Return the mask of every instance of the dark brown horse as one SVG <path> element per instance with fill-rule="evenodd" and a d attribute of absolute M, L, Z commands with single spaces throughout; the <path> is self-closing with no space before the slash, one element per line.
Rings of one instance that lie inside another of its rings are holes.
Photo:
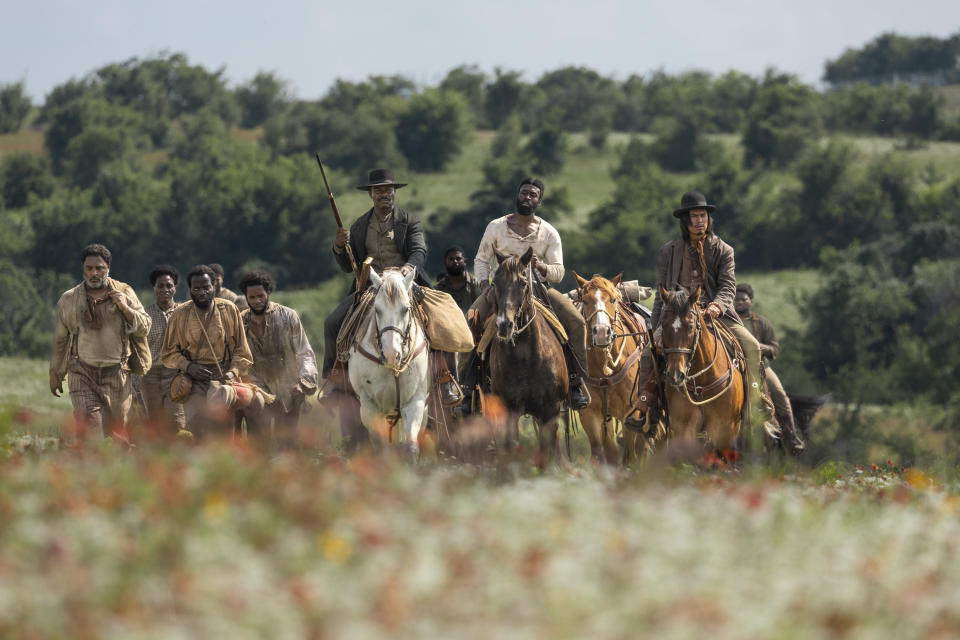
<path fill-rule="evenodd" d="M 507 435 L 508 445 L 514 445 L 519 441 L 518 420 L 521 415 L 530 414 L 537 422 L 541 467 L 556 451 L 558 418 L 569 389 L 568 373 L 560 342 L 533 300 L 534 275 L 531 265 L 533 252 L 531 247 L 521 256 L 506 256 L 496 253 L 499 266 L 493 280 L 494 306 L 493 311 L 498 334 L 489 349 L 491 392 L 501 399 L 508 414 Z"/>
<path fill-rule="evenodd" d="M 692 295 L 683 289 L 668 291 L 661 286 L 660 293 L 664 302 L 661 320 L 663 350 L 666 358 L 665 377 L 665 393 L 669 418 L 671 441 L 684 443 L 691 451 L 698 441 L 704 446 L 709 454 L 718 454 L 722 459 L 735 449 L 736 441 L 740 428 L 744 396 L 743 375 L 718 338 L 718 321 L 708 323 L 698 305 L 700 287 Z"/>
<path fill-rule="evenodd" d="M 581 422 L 590 444 L 592 459 L 612 464 L 619 460 L 625 467 L 650 452 L 651 445 L 643 435 L 632 429 L 623 429 L 622 421 L 632 410 L 638 390 L 637 380 L 646 327 L 626 309 L 617 286 L 621 280 L 621 274 L 610 280 L 598 275 L 586 280 L 574 272 L 578 284 L 579 304 L 589 336 L 587 359 L 588 374 L 584 379 L 590 389 L 593 400 L 589 407 L 580 411 Z M 616 438 L 617 424 L 621 424 L 624 450 L 619 454 Z"/>

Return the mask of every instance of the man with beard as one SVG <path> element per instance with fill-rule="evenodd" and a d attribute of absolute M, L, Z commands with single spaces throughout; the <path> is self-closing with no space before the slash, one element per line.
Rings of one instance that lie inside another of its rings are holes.
<path fill-rule="evenodd" d="M 481 293 L 481 287 L 475 276 L 471 273 L 466 271 L 466 262 L 465 253 L 462 247 L 455 245 L 446 250 L 444 260 L 445 272 L 439 275 L 436 281 L 435 288 L 450 295 L 461 309 L 465 315 L 473 303 Z"/>
<path fill-rule="evenodd" d="M 182 405 L 173 401 L 170 396 L 171 383 L 177 372 L 164 366 L 161 360 L 163 342 L 169 319 L 178 305 L 174 300 L 179 278 L 177 269 L 169 265 L 157 265 L 150 271 L 149 280 L 155 294 L 155 302 L 145 308 L 145 312 L 151 317 L 151 328 L 146 336 L 152 357 L 152 368 L 139 380 L 147 412 L 154 418 L 162 416 L 179 431 L 185 427 L 184 409 Z"/>
<path fill-rule="evenodd" d="M 733 308 L 736 285 L 734 250 L 714 233 L 711 213 L 717 208 L 707 202 L 705 196 L 696 190 L 682 195 L 680 207 L 672 213 L 679 221 L 682 234 L 661 247 L 658 258 L 658 282 L 650 326 L 656 331 L 659 327 L 663 304 L 659 289 L 673 290 L 681 286 L 691 293 L 700 288 L 700 302 L 706 316 L 721 323 L 735 336 L 741 347 L 745 358 L 748 407 L 744 411 L 747 424 L 770 422 L 773 416 L 764 399 L 762 369 L 759 343 L 744 327 Z M 647 387 L 638 397 L 636 412 L 623 421 L 629 428 L 643 430 L 652 394 Z M 641 383 L 647 381 L 653 369 L 653 358 L 650 343 L 645 346 L 641 359 L 638 376 Z M 787 441 L 788 450 L 794 454 L 802 453 L 804 446 L 800 440 Z M 655 332 L 655 339 L 659 340 L 659 332 Z"/>
<path fill-rule="evenodd" d="M 66 375 L 74 413 L 79 421 L 101 437 L 105 435 L 104 427 L 121 426 L 126 422 L 132 402 L 132 386 L 127 364 L 131 353 L 130 342 L 133 337 L 144 338 L 150 329 L 151 321 L 131 286 L 109 277 L 112 253 L 102 244 L 90 244 L 81 251 L 83 282 L 62 295 L 56 307 L 56 321 L 49 377 L 50 390 L 57 398 L 63 393 L 62 382 Z"/>
<path fill-rule="evenodd" d="M 488 225 L 481 240 L 475 262 L 475 272 L 484 294 L 488 291 L 492 274 L 497 266 L 495 251 L 503 255 L 521 255 L 533 247 L 533 257 L 531 263 L 534 273 L 548 282 L 560 282 L 564 276 L 561 237 L 553 226 L 535 214 L 544 196 L 544 183 L 540 180 L 527 177 L 520 183 L 516 201 L 517 211 L 492 221 Z M 546 287 L 548 301 L 568 336 L 568 343 L 564 345 L 570 381 L 570 406 L 576 410 L 589 406 L 590 398 L 579 373 L 586 365 L 586 331 L 584 319 L 567 296 L 552 288 Z M 482 295 L 475 300 L 468 313 L 468 321 L 475 327 L 483 327 L 492 307 L 487 295 Z M 461 384 L 475 387 L 476 373 L 475 358 L 463 357 L 459 371 Z M 470 412 L 468 396 L 458 409 L 461 415 Z"/>
<path fill-rule="evenodd" d="M 248 308 L 244 297 L 223 286 L 225 271 L 221 264 L 217 263 L 212 263 L 207 265 L 212 269 L 215 275 L 214 287 L 215 289 L 215 297 L 224 299 L 234 303 L 240 311 Z"/>
<path fill-rule="evenodd" d="M 358 266 L 368 257 L 372 258 L 371 268 L 379 273 L 388 268 L 399 268 L 404 276 L 415 270 L 415 282 L 424 287 L 430 287 L 423 271 L 427 253 L 425 238 L 420 220 L 413 214 L 395 205 L 395 192 L 407 184 L 394 182 L 394 172 L 384 169 L 370 170 L 367 184 L 358 186 L 359 190 L 367 191 L 374 206 L 355 221 L 348 232 L 343 228 L 339 229 L 333 247 L 335 259 L 343 271 L 350 273 L 353 269 L 345 247 L 348 241 Z M 344 321 L 353 304 L 357 283 L 353 282 L 349 294 L 324 321 L 324 353 L 322 373 L 324 378 L 330 379 L 334 372 L 337 336 Z M 440 384 L 443 404 L 455 404 L 461 398 L 456 382 L 449 380 Z M 333 380 L 340 392 L 346 389 L 346 381 L 341 379 L 338 373 Z"/>
<path fill-rule="evenodd" d="M 198 435 L 211 427 L 223 427 L 233 422 L 229 409 L 236 399 L 236 392 L 229 386 L 252 366 L 252 358 L 239 312 L 234 304 L 222 299 L 215 299 L 215 273 L 207 265 L 197 265 L 191 269 L 186 278 L 192 300 L 179 306 L 169 319 L 162 350 L 162 361 L 165 366 L 187 375 L 192 383 L 190 394 L 184 404 L 187 429 Z"/>
<path fill-rule="evenodd" d="M 317 365 L 315 356 L 298 315 L 293 309 L 271 301 L 270 296 L 274 288 L 274 281 L 267 271 L 258 270 L 244 274 L 238 285 L 244 295 L 249 308 L 243 311 L 241 316 L 254 364 L 248 373 L 257 385 L 276 396 L 276 400 L 261 411 L 245 411 L 250 435 L 265 436 L 273 420 L 276 439 L 282 449 L 295 446 L 300 410 L 306 396 L 313 394 L 317 388 Z"/>
<path fill-rule="evenodd" d="M 736 312 L 745 328 L 757 339 L 765 367 L 765 380 L 770 397 L 774 405 L 776 417 L 788 446 L 802 450 L 805 446 L 797 430 L 791 403 L 779 378 L 769 363 L 778 356 L 780 349 L 773 325 L 768 318 L 752 311 L 754 292 L 752 286 L 746 283 L 737 283 L 733 305 Z"/>

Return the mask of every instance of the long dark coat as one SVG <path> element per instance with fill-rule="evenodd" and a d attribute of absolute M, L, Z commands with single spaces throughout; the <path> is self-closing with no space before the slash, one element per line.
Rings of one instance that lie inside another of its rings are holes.
<path fill-rule="evenodd" d="M 733 248 L 711 232 L 704 241 L 704 254 L 707 270 L 705 278 L 705 291 L 701 292 L 700 300 L 704 303 L 717 302 L 723 311 L 724 317 L 739 323 L 741 322 L 733 307 L 733 302 L 736 292 L 735 261 Z M 658 258 L 658 283 L 651 321 L 654 328 L 659 325 L 663 302 L 659 290 L 660 285 L 669 290 L 674 289 L 678 284 L 684 250 L 689 252 L 689 243 L 681 236 L 670 241 L 661 247 Z"/>

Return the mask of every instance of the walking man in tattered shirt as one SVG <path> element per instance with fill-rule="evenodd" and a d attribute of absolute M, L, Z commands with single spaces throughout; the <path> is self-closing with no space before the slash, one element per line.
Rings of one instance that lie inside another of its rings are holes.
<path fill-rule="evenodd" d="M 133 398 L 133 392 L 127 361 L 130 355 L 130 336 L 145 337 L 152 323 L 131 286 L 109 277 L 112 254 L 103 244 L 90 244 L 81 251 L 83 282 L 63 294 L 58 302 L 49 378 L 50 391 L 58 398 L 63 392 L 62 382 L 66 375 L 72 404 L 79 423 L 78 436 L 88 431 L 101 437 L 107 435 L 105 428 L 122 427 L 127 421 Z"/>
<path fill-rule="evenodd" d="M 149 280 L 155 294 L 155 302 L 147 306 L 145 310 L 151 319 L 151 327 L 147 335 L 147 341 L 152 355 L 152 368 L 139 379 L 147 412 L 154 419 L 162 417 L 174 428 L 178 431 L 185 428 L 184 410 L 182 405 L 172 400 L 170 396 L 171 383 L 176 374 L 176 370 L 165 367 L 161 361 L 163 341 L 169 319 L 177 305 L 174 298 L 179 279 L 179 273 L 175 267 L 168 265 L 157 265 L 150 271 Z"/>
<path fill-rule="evenodd" d="M 240 314 L 254 363 L 248 374 L 258 386 L 275 395 L 277 399 L 260 411 L 245 411 L 249 433 L 254 436 L 265 436 L 272 420 L 274 424 L 274 435 L 280 448 L 295 447 L 301 408 L 307 396 L 316 392 L 318 378 L 317 361 L 296 310 L 271 301 L 270 296 L 274 289 L 274 280 L 267 271 L 258 270 L 244 274 L 238 285 L 249 307 Z"/>
<path fill-rule="evenodd" d="M 231 404 L 237 399 L 235 393 L 231 394 L 230 383 L 237 381 L 252 364 L 252 358 L 238 310 L 232 302 L 214 297 L 214 273 L 207 265 L 196 265 L 188 274 L 186 278 L 192 301 L 180 305 L 170 317 L 162 349 L 162 361 L 165 366 L 188 375 L 192 381 L 190 394 L 184 405 L 187 430 L 198 435 L 211 428 L 223 429 L 232 424 Z"/>

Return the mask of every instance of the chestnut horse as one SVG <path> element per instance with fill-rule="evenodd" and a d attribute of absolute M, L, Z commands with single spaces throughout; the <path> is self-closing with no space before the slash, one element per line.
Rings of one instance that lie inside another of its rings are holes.
<path fill-rule="evenodd" d="M 717 454 L 724 458 L 735 449 L 740 428 L 744 397 L 744 378 L 737 363 L 719 341 L 717 321 L 707 322 L 698 305 L 701 288 L 690 294 L 684 289 L 668 291 L 661 286 L 660 291 L 663 302 L 661 321 L 663 350 L 666 358 L 665 377 L 665 394 L 669 418 L 671 440 L 687 444 L 692 451 L 697 439 L 706 446 L 707 454 Z"/>
<path fill-rule="evenodd" d="M 501 399 L 508 414 L 506 439 L 508 446 L 515 446 L 519 441 L 518 418 L 527 413 L 536 419 L 540 454 L 538 464 L 542 467 L 556 451 L 559 415 L 569 391 L 568 371 L 560 342 L 541 312 L 536 307 L 533 294 L 534 276 L 531 264 L 533 252 L 531 247 L 521 256 L 505 256 L 495 253 L 499 264 L 493 280 L 493 310 L 497 330 L 496 339 L 492 341 L 489 350 L 491 392 Z"/>
<path fill-rule="evenodd" d="M 587 349 L 587 374 L 584 378 L 593 399 L 589 407 L 580 411 L 581 422 L 590 444 L 592 459 L 612 464 L 618 460 L 625 466 L 648 453 L 650 445 L 643 435 L 632 429 L 623 429 L 623 448 L 621 456 L 616 441 L 616 421 L 621 422 L 631 412 L 638 389 L 640 358 L 645 342 L 646 327 L 632 318 L 628 319 L 617 285 L 621 282 L 622 273 L 609 280 L 597 274 L 587 281 L 574 272 L 578 285 L 579 304 L 590 337 Z"/>

